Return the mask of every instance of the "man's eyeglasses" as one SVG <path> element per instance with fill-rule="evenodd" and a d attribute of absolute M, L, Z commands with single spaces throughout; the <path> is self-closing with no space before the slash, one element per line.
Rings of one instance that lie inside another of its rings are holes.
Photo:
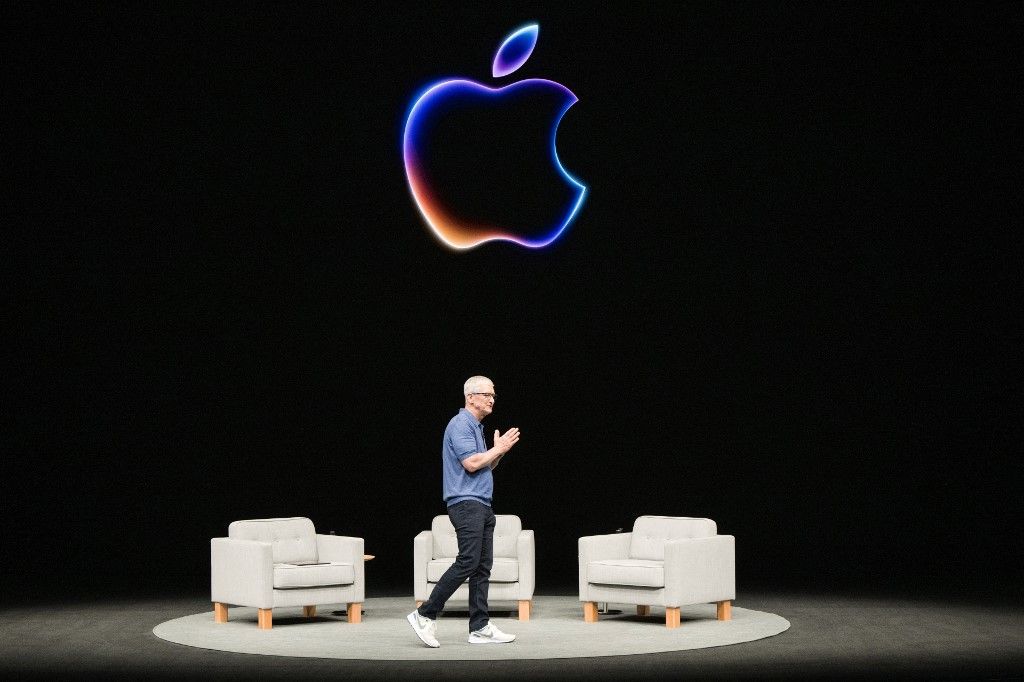
<path fill-rule="evenodd" d="M 496 397 L 496 393 L 485 393 L 476 392 L 469 394 L 472 395 L 480 395 L 486 397 L 488 397 L 495 401 Z"/>

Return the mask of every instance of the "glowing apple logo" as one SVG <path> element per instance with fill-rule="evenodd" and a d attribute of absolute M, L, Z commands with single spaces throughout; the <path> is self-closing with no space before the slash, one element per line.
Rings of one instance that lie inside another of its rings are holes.
<path fill-rule="evenodd" d="M 583 203 L 587 188 L 561 167 L 554 142 L 561 119 L 578 98 L 563 85 L 546 79 L 524 79 L 500 88 L 490 88 L 471 80 L 455 79 L 432 83 L 416 98 L 407 117 L 403 138 L 405 171 L 413 198 L 431 230 L 445 244 L 456 249 L 468 249 L 489 241 L 504 240 L 532 248 L 544 247 L 556 240 L 574 219 Z M 519 69 L 532 53 L 538 38 L 538 25 L 530 24 L 511 33 L 500 46 L 493 61 L 492 75 L 498 79 Z M 505 200 L 468 206 L 458 192 L 461 187 L 475 184 L 485 195 L 492 190 Z M 545 173 L 524 173 L 516 163 L 520 157 L 528 157 L 542 150 Z M 514 146 L 499 138 L 516 139 L 509 129 L 529 119 L 537 122 Z M 478 164 L 468 173 L 463 166 L 449 164 L 448 173 L 442 170 L 444 159 L 469 158 Z M 492 124 L 474 137 L 466 131 L 488 117 Z M 447 138 L 437 132 L 448 127 Z"/>

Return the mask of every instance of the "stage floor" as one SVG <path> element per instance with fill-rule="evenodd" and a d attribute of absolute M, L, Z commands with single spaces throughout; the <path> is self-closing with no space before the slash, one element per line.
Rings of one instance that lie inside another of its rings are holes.
<path fill-rule="evenodd" d="M 258 629 L 256 608 L 231 608 L 228 623 L 216 623 L 210 610 L 165 621 L 154 628 L 154 634 L 170 643 L 237 653 L 324 658 L 380 660 L 508 660 L 600 657 L 655 653 L 740 644 L 777 635 L 790 627 L 788 621 L 772 613 L 735 607 L 729 621 L 717 621 L 715 604 L 697 604 L 681 608 L 681 627 L 666 628 L 664 608 L 652 607 L 649 616 L 637 616 L 635 605 L 609 604 L 610 614 L 601 616 L 598 623 L 585 623 L 577 596 L 536 596 L 530 621 L 521 621 L 506 609 L 515 602 L 493 604 L 490 610 L 491 621 L 504 631 L 518 636 L 514 643 L 484 646 L 468 644 L 468 610 L 446 609 L 436 624 L 440 648 L 428 648 L 415 636 L 406 619 L 413 607 L 413 601 L 407 597 L 369 598 L 364 602 L 362 623 L 348 624 L 338 610 L 319 606 L 315 617 L 304 618 L 301 607 L 274 609 L 274 626 L 270 631 Z"/>
<path fill-rule="evenodd" d="M 735 606 L 778 614 L 792 623 L 789 629 L 779 635 L 737 645 L 650 654 L 581 658 L 443 661 L 401 660 L 348 660 L 258 655 L 210 650 L 169 643 L 152 634 L 153 628 L 163 622 L 205 610 L 210 606 L 204 597 L 116 599 L 10 608 L 0 611 L 0 673 L 42 678 L 227 679 L 511 679 L 620 679 L 716 678 L 739 679 L 795 678 L 871 678 L 1020 679 L 1024 671 L 1024 610 L 1002 606 L 801 594 L 739 594 Z"/>

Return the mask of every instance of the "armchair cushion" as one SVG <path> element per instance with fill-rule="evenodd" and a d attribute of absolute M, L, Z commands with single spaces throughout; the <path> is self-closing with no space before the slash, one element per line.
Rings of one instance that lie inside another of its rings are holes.
<path fill-rule="evenodd" d="M 521 519 L 514 515 L 496 515 L 496 523 L 493 536 L 493 555 L 496 559 L 500 557 L 514 559 L 518 558 L 517 543 L 522 531 Z M 515 577 L 511 582 L 519 579 Z"/>
<path fill-rule="evenodd" d="M 704 518 L 671 517 L 661 516 L 641 516 L 636 519 L 631 536 L 628 558 L 659 561 L 665 561 L 665 543 L 669 540 L 709 537 L 716 535 L 717 527 L 714 521 Z"/>
<path fill-rule="evenodd" d="M 519 579 L 519 561 L 515 559 L 495 556 L 491 572 L 490 583 L 516 583 Z M 454 563 L 456 559 L 436 559 L 429 562 L 427 569 L 427 581 L 434 583 L 438 582 L 445 571 Z"/>
<path fill-rule="evenodd" d="M 287 563 L 275 564 L 273 572 L 273 588 L 278 589 L 287 589 L 321 587 L 340 585 L 351 585 L 355 580 L 355 574 L 352 564 L 348 563 L 331 562 L 326 564 L 304 565 L 298 565 Z"/>
<path fill-rule="evenodd" d="M 273 563 L 310 562 L 318 562 L 315 526 L 310 519 L 302 517 L 234 521 L 229 525 L 228 536 L 234 539 L 250 540 L 271 543 Z"/>
<path fill-rule="evenodd" d="M 664 570 L 664 562 L 659 561 L 636 559 L 608 559 L 588 562 L 588 582 L 596 584 L 637 586 L 659 588 L 664 587 L 665 583 Z"/>

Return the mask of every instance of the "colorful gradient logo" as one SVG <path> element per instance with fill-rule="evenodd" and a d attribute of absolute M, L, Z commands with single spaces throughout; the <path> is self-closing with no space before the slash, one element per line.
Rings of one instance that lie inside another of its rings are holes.
<path fill-rule="evenodd" d="M 403 150 L 406 176 L 413 197 L 429 228 L 447 247 L 465 250 L 490 241 L 502 240 L 533 248 L 545 247 L 560 237 L 578 214 L 588 189 L 562 167 L 555 148 L 558 123 L 578 98 L 563 85 L 547 79 L 525 79 L 495 89 L 467 79 L 441 80 L 428 86 L 414 99 L 403 132 Z M 537 42 L 539 27 L 535 23 L 517 29 L 503 40 L 492 62 L 492 76 L 499 79 L 519 69 L 528 60 Z M 537 158 L 537 151 L 542 152 L 546 173 L 525 173 L 515 162 L 519 156 Z M 470 173 L 455 164 L 441 171 L 445 158 L 470 158 L 483 164 Z M 468 205 L 461 190 L 476 183 L 476 205 Z M 535 122 L 518 137 L 509 130 L 526 119 Z M 488 190 L 503 199 L 487 203 Z M 530 182 L 547 184 L 538 191 L 532 191 Z M 494 125 L 476 126 L 478 120 L 498 121 Z M 447 137 L 437 132 L 447 130 Z"/>

